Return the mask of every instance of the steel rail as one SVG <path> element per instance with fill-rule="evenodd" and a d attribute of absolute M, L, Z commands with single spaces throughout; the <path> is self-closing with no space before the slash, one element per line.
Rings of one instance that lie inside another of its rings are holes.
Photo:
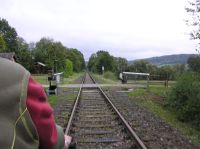
<path fill-rule="evenodd" d="M 65 135 L 69 135 L 69 130 L 71 126 L 74 115 L 79 101 L 81 92 L 82 91 L 82 87 L 86 77 L 86 73 L 82 80 L 81 85 L 79 89 L 78 96 L 77 94 L 76 100 L 71 113 L 70 118 L 68 122 L 67 126 L 65 130 Z"/>
<path fill-rule="evenodd" d="M 136 141 L 141 148 L 143 149 L 147 149 L 147 147 L 145 145 L 136 133 L 125 119 L 116 107 L 109 98 L 104 92 L 99 85 L 98 88 L 101 92 L 102 94 L 110 104 L 115 111 L 122 121 L 123 123 L 129 131 L 132 136 Z M 93 77 L 89 74 L 89 75 L 94 82 L 95 84 L 96 82 Z"/>

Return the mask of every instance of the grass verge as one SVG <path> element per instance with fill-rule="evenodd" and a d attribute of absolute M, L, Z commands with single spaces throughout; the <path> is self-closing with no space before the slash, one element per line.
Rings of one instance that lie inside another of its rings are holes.
<path fill-rule="evenodd" d="M 190 140 L 191 140 L 191 142 L 195 144 L 200 145 L 200 132 L 196 130 L 189 124 L 181 122 L 176 118 L 176 114 L 174 111 L 170 111 L 163 105 L 165 105 L 164 102 L 165 102 L 168 90 L 168 88 L 160 87 L 150 87 L 148 92 L 147 90 L 141 88 L 137 89 L 133 92 L 128 93 L 130 97 L 135 97 L 133 98 L 132 98 L 137 104 L 146 108 L 153 112 L 153 113 L 161 118 L 172 126 L 177 129 Z"/>
<path fill-rule="evenodd" d="M 92 74 L 92 75 L 97 82 L 101 84 L 115 84 L 122 83 L 118 80 L 113 80 L 105 78 L 101 75 L 96 74 Z"/>
<path fill-rule="evenodd" d="M 77 94 L 62 94 L 58 95 L 52 95 L 48 96 L 48 100 L 49 104 L 53 107 L 57 105 L 58 102 L 66 100 L 74 100 L 76 98 Z M 75 88 L 72 90 L 77 90 L 77 91 L 79 90 Z M 65 90 L 67 90 L 66 88 Z"/>
<path fill-rule="evenodd" d="M 73 75 L 68 77 L 69 78 L 64 78 L 64 84 L 71 84 L 72 83 L 77 79 L 84 75 L 84 72 L 80 72 L 82 73 L 73 73 Z"/>
<path fill-rule="evenodd" d="M 44 85 L 48 85 L 49 84 L 48 79 L 48 75 L 46 74 L 38 74 L 40 75 L 36 74 L 32 74 L 33 79 L 35 80 L 39 83 Z M 73 75 L 68 77 L 69 78 L 64 78 L 64 84 L 71 84 L 72 83 L 77 79 L 82 76 L 83 76 L 84 72 L 80 72 L 82 73 L 73 73 Z"/>
<path fill-rule="evenodd" d="M 48 84 L 48 75 L 46 74 L 32 74 L 32 78 L 38 82 L 38 83 L 43 84 Z"/>

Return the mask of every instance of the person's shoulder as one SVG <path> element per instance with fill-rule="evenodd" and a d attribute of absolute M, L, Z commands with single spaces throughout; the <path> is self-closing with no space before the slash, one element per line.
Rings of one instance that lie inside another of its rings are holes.
<path fill-rule="evenodd" d="M 24 74 L 25 75 L 29 76 L 29 72 L 21 65 L 17 63 L 10 60 L 4 58 L 0 58 L 0 68 L 1 76 L 0 74 L 1 79 L 8 79 L 13 80 L 14 78 L 14 80 L 18 78 L 23 78 Z"/>
<path fill-rule="evenodd" d="M 27 71 L 23 66 L 18 63 L 15 62 L 7 59 L 5 58 L 1 58 L 0 56 L 0 68 L 5 70 L 6 69 L 12 69 Z"/>

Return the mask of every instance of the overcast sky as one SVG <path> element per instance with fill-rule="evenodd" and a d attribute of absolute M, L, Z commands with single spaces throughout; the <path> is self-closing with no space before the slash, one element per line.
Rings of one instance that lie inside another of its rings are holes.
<path fill-rule="evenodd" d="M 195 47 L 193 42 L 189 40 L 188 30 L 188 26 L 185 25 L 186 13 L 184 9 L 187 3 L 187 0 L 0 0 L 0 17 L 6 19 L 11 26 L 15 28 L 19 36 L 23 37 L 28 42 L 37 42 L 43 37 L 48 37 L 52 38 L 56 41 L 61 41 L 66 47 L 73 48 L 78 48 L 84 55 L 87 61 L 91 54 L 99 50 L 106 50 L 116 57 L 124 57 L 130 60 L 172 54 L 195 53 Z"/>

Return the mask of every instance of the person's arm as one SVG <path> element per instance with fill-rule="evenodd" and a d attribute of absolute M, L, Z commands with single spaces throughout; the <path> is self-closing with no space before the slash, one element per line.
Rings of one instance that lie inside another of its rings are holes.
<path fill-rule="evenodd" d="M 64 134 L 62 128 L 57 126 L 56 125 L 53 114 L 53 111 L 49 104 L 47 100 L 47 97 L 43 88 L 40 84 L 36 82 L 30 77 L 29 80 L 28 89 L 27 98 L 26 102 L 27 108 L 36 127 L 39 138 L 40 145 L 40 149 L 47 149 L 62 148 L 64 145 Z"/>

